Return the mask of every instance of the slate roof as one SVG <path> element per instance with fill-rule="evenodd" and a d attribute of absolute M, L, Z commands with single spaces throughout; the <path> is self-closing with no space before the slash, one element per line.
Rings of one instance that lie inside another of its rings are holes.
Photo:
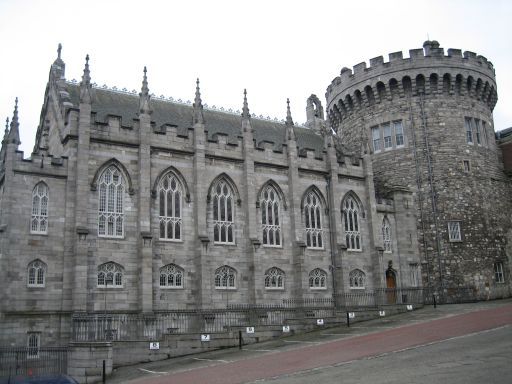
<path fill-rule="evenodd" d="M 99 123 L 105 123 L 110 115 L 120 117 L 122 127 L 133 127 L 133 119 L 138 119 L 139 95 L 101 88 L 93 88 L 92 112 L 95 113 L 95 120 Z M 193 109 L 192 105 L 156 99 L 152 99 L 151 104 L 153 111 L 151 118 L 156 130 L 166 131 L 164 127 L 168 125 L 177 127 L 178 134 L 188 136 L 188 131 L 192 126 Z M 228 143 L 237 143 L 241 133 L 242 116 L 231 113 L 208 109 L 204 109 L 203 114 L 205 122 L 205 129 L 208 134 L 208 140 L 215 140 L 218 135 L 226 135 Z M 264 142 L 272 142 L 274 151 L 282 151 L 282 147 L 286 140 L 286 125 L 281 122 L 252 118 L 251 122 L 254 132 L 254 137 L 257 147 L 262 147 Z M 324 148 L 323 138 L 310 129 L 295 126 L 294 130 L 299 151 L 311 150 L 315 151 L 315 157 L 321 158 Z M 79 106 L 79 84 L 66 83 L 66 89 L 70 96 L 70 100 L 75 106 Z"/>

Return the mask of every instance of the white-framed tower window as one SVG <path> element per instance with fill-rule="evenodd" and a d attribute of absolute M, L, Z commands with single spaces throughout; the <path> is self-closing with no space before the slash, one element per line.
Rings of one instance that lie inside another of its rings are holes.
<path fill-rule="evenodd" d="M 281 247 L 281 237 L 280 214 L 280 203 L 278 195 L 274 188 L 271 186 L 267 186 L 263 192 L 260 203 L 262 224 L 262 238 L 264 246 L 268 246 Z"/>
<path fill-rule="evenodd" d="M 284 282 L 285 276 L 284 271 L 276 267 L 273 267 L 266 271 L 265 276 L 265 289 L 272 290 L 283 290 L 284 288 Z"/>
<path fill-rule="evenodd" d="M 124 234 L 124 194 L 125 184 L 124 179 L 120 171 L 114 166 L 110 166 L 104 171 L 99 179 L 99 186 L 98 229 L 98 236 L 103 237 L 123 238 Z"/>
<path fill-rule="evenodd" d="M 385 216 L 382 223 L 382 232 L 383 244 L 384 252 L 388 252 L 386 253 L 392 252 L 391 233 L 391 226 L 389 221 L 387 217 Z"/>
<path fill-rule="evenodd" d="M 379 152 L 381 149 L 380 128 L 379 126 L 375 126 L 371 128 L 373 145 L 374 152 Z"/>
<path fill-rule="evenodd" d="M 168 264 L 160 269 L 160 288 L 173 288 L 177 289 L 179 288 L 183 288 L 183 280 L 184 272 L 182 268 L 174 264 Z"/>
<path fill-rule="evenodd" d="M 319 268 L 316 268 L 309 273 L 309 285 L 310 289 L 315 290 L 323 290 L 327 289 L 326 284 L 327 277 L 327 273 L 323 270 Z"/>
<path fill-rule="evenodd" d="M 466 136 L 466 140 L 468 144 L 473 144 L 472 122 L 472 119 L 468 117 L 465 117 L 464 123 L 465 125 Z"/>
<path fill-rule="evenodd" d="M 312 191 L 307 194 L 305 198 L 304 211 L 305 217 L 306 239 L 306 244 L 308 248 L 324 249 L 323 248 L 322 217 L 321 212 L 321 203 L 319 197 Z"/>
<path fill-rule="evenodd" d="M 215 289 L 236 289 L 236 271 L 232 268 L 228 266 L 224 266 L 219 268 L 215 271 Z"/>
<path fill-rule="evenodd" d="M 229 185 L 224 180 L 220 180 L 214 188 L 213 199 L 213 218 L 214 242 L 217 244 L 235 244 L 234 233 L 234 229 L 233 192 Z"/>
<path fill-rule="evenodd" d="M 448 227 L 449 241 L 452 242 L 458 242 L 462 241 L 460 222 L 461 221 L 449 221 L 448 223 Z"/>
<path fill-rule="evenodd" d="M 481 139 L 481 127 L 480 120 L 476 119 L 474 120 L 475 134 L 476 142 L 479 146 L 480 145 L 482 144 Z"/>
<path fill-rule="evenodd" d="M 34 188 L 32 194 L 32 204 L 31 227 L 31 233 L 36 234 L 47 234 L 48 228 L 48 208 L 49 194 L 47 185 L 43 182 L 39 182 Z"/>
<path fill-rule="evenodd" d="M 45 287 L 45 282 L 46 272 L 47 268 L 45 263 L 40 260 L 35 260 L 28 264 L 27 277 L 27 287 Z"/>
<path fill-rule="evenodd" d="M 343 215 L 344 227 L 346 239 L 346 245 L 348 250 L 353 251 L 358 251 L 362 250 L 360 227 L 359 218 L 359 207 L 357 203 L 352 196 L 348 196 L 343 203 Z"/>
<path fill-rule="evenodd" d="M 404 135 L 402 121 L 394 121 L 393 123 L 395 135 L 395 139 L 396 147 L 403 147 L 404 145 Z"/>
<path fill-rule="evenodd" d="M 365 289 L 365 285 L 366 279 L 365 273 L 359 269 L 353 269 L 349 274 L 349 284 L 351 289 Z"/>
<path fill-rule="evenodd" d="M 123 288 L 123 278 L 124 268 L 120 265 L 116 263 L 112 262 L 108 262 L 103 264 L 98 267 L 97 282 L 98 288 Z"/>
<path fill-rule="evenodd" d="M 494 264 L 494 269 L 495 279 L 496 283 L 503 283 L 505 282 L 504 278 L 503 267 L 503 263 L 501 262 L 497 262 L 495 263 Z"/>
<path fill-rule="evenodd" d="M 387 123 L 382 125 L 383 130 L 384 144 L 384 148 L 385 150 L 392 149 L 393 147 L 391 131 L 391 127 L 390 123 Z"/>
<path fill-rule="evenodd" d="M 181 184 L 175 174 L 169 173 L 160 181 L 158 189 L 159 201 L 159 237 L 163 240 L 181 240 L 182 224 L 182 196 L 183 196 Z"/>

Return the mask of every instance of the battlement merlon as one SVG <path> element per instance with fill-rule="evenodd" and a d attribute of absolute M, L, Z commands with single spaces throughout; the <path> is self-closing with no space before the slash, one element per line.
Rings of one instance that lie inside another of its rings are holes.
<path fill-rule="evenodd" d="M 389 54 L 389 61 L 385 62 L 383 56 L 380 56 L 370 59 L 370 67 L 364 62 L 354 65 L 352 70 L 346 67 L 341 68 L 340 75 L 333 79 L 327 90 L 326 95 L 329 95 L 333 90 L 339 86 L 346 88 L 360 82 L 376 76 L 383 75 L 397 71 L 402 71 L 418 69 L 424 67 L 428 67 L 433 69 L 443 67 L 458 68 L 462 71 L 473 70 L 479 72 L 489 78 L 495 84 L 495 72 L 493 64 L 485 57 L 470 51 L 464 51 L 451 48 L 447 50 L 447 56 L 444 52 L 444 49 L 439 47 L 439 42 L 435 41 L 427 41 L 423 44 L 423 48 L 409 50 L 409 58 L 403 58 L 403 52 L 394 52 Z"/>

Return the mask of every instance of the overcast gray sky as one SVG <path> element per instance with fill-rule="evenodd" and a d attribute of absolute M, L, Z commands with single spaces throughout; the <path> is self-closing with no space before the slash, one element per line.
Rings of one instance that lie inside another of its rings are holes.
<path fill-rule="evenodd" d="M 399 1 L 342 1 L 285 1 L 224 1 L 91 0 L 87 1 L 61 0 L 0 0 L 0 118 L 12 117 L 15 96 L 19 97 L 22 149 L 28 157 L 32 150 L 50 65 L 55 58 L 58 42 L 63 44 L 62 57 L 66 64 L 66 79 L 81 79 L 86 53 L 90 55 L 91 77 L 98 84 L 140 90 L 143 66 L 147 65 L 150 91 L 156 95 L 193 100 L 196 76 L 200 78 L 203 102 L 220 107 L 240 109 L 242 105 L 243 89 L 247 87 L 250 111 L 258 115 L 285 118 L 286 98 L 290 97 L 293 120 L 305 122 L 306 98 L 312 93 L 318 94 L 325 107 L 325 89 L 344 66 L 349 67 L 377 56 L 401 50 L 407 58 L 409 49 L 420 48 L 427 38 L 438 40 L 442 47 L 469 50 L 487 57 L 495 65 L 499 100 L 494 111 L 495 129 L 499 130 L 512 126 L 512 41 L 510 31 L 512 16 L 512 1 L 489 0 Z"/>

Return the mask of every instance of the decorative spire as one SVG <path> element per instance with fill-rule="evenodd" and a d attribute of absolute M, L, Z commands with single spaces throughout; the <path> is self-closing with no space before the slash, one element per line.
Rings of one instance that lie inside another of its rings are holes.
<path fill-rule="evenodd" d="M 17 147 L 21 142 L 20 143 L 19 131 L 18 110 L 18 99 L 16 96 L 15 102 L 15 106 L 12 119 L 10 124 L 10 128 L 8 136 L 8 143 L 11 143 L 16 144 Z"/>
<path fill-rule="evenodd" d="M 248 119 L 250 119 L 250 114 L 247 99 L 247 92 L 245 88 L 244 90 L 244 100 L 243 104 L 242 117 Z"/>
<path fill-rule="evenodd" d="M 289 99 L 287 97 L 287 114 L 285 124 L 287 128 L 287 139 L 290 140 L 294 140 L 296 139 L 293 126 L 294 126 L 294 124 L 291 116 L 290 105 Z"/>
<path fill-rule="evenodd" d="M 58 52 L 58 58 L 56 59 L 61 60 L 61 57 L 62 45 L 60 42 L 58 45 L 57 54 Z"/>
<path fill-rule="evenodd" d="M 194 102 L 193 106 L 194 114 L 193 120 L 194 118 L 194 124 L 198 123 L 200 124 L 204 124 L 203 108 L 200 91 L 199 80 L 199 78 L 197 78 L 196 83 L 196 89 Z"/>
<path fill-rule="evenodd" d="M 287 112 L 286 121 L 286 125 L 290 125 L 293 126 L 294 124 L 291 115 L 290 106 L 290 102 L 288 97 L 287 100 Z"/>
<path fill-rule="evenodd" d="M 91 80 L 89 66 L 89 55 L 87 54 L 85 59 L 86 61 L 83 72 L 82 80 L 80 84 L 80 102 L 83 103 L 91 103 Z"/>
<path fill-rule="evenodd" d="M 7 142 L 6 141 L 8 137 L 9 131 L 9 119 L 7 116 L 6 121 L 6 122 L 4 134 L 3 142 Z"/>
<path fill-rule="evenodd" d="M 143 73 L 143 78 L 141 92 L 139 95 L 140 97 L 140 106 L 139 104 L 140 113 L 149 114 L 151 114 L 153 111 L 150 104 L 150 100 L 151 96 L 150 97 L 147 78 L 147 69 L 145 65 L 144 67 Z"/>

